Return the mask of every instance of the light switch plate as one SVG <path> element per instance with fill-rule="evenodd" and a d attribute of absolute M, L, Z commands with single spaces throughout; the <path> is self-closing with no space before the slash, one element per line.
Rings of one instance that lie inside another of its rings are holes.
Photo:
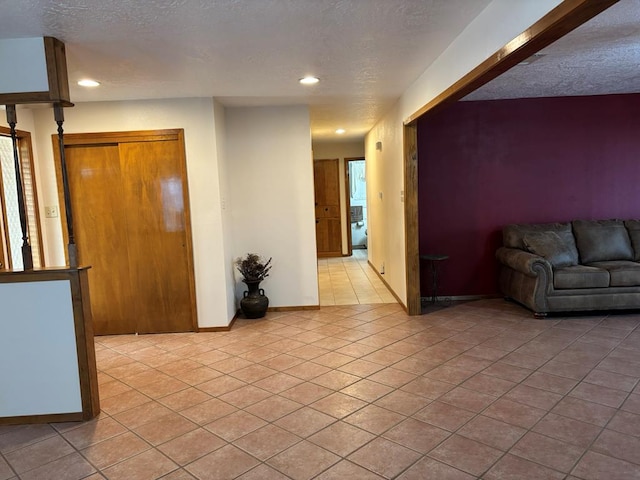
<path fill-rule="evenodd" d="M 57 218 L 59 214 L 58 213 L 58 206 L 45 206 L 45 217 L 48 218 Z"/>

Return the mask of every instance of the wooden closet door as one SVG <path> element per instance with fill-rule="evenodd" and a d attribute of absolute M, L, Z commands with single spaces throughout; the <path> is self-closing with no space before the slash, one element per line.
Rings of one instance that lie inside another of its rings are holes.
<path fill-rule="evenodd" d="M 74 219 L 74 226 L 80 264 L 92 266 L 89 275 L 91 303 L 96 334 L 155 333 L 193 331 L 196 327 L 193 272 L 184 151 L 183 138 L 141 141 L 142 135 L 113 145 L 65 146 Z M 80 142 L 89 142 L 79 134 L 68 136 Z"/>
<path fill-rule="evenodd" d="M 190 270 L 187 254 L 186 220 L 185 203 L 187 198 L 180 145 L 175 141 L 157 141 L 153 142 L 136 142 L 120 144 L 120 154 L 124 191 L 124 197 L 128 199 L 127 220 L 129 262 L 131 266 L 130 278 L 136 295 L 136 304 L 144 307 L 137 319 L 138 333 L 192 331 L 191 298 L 189 290 Z"/>
<path fill-rule="evenodd" d="M 74 219 L 74 230 L 76 242 L 78 246 L 78 260 L 81 265 L 91 265 L 89 272 L 90 298 L 95 334 L 112 334 L 135 333 L 137 315 L 131 282 L 129 258 L 127 253 L 128 237 L 126 222 L 128 203 L 124 196 L 118 145 L 102 145 L 100 146 L 73 146 L 65 149 Z"/>

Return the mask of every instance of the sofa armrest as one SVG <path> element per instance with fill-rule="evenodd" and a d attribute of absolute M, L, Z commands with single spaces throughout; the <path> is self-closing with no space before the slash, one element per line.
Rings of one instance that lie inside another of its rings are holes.
<path fill-rule="evenodd" d="M 541 273 L 546 273 L 548 278 L 552 278 L 552 268 L 550 264 L 545 258 L 516 248 L 500 247 L 496 252 L 496 257 L 499 262 L 530 277 L 537 277 Z"/>

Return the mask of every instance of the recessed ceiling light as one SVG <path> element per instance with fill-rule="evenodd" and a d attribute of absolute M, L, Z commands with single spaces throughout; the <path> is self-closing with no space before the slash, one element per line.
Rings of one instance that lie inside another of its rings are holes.
<path fill-rule="evenodd" d="M 79 81 L 78 80 L 78 85 L 85 87 L 96 87 L 100 85 L 100 83 L 94 80 L 88 79 L 83 79 Z"/>
<path fill-rule="evenodd" d="M 320 80 L 316 77 L 311 76 L 307 76 L 305 77 L 300 79 L 299 82 L 304 85 L 313 85 L 318 83 L 319 81 Z"/>
<path fill-rule="evenodd" d="M 335 133 L 341 135 L 345 133 L 346 131 L 345 129 L 341 128 L 340 128 L 336 130 Z"/>

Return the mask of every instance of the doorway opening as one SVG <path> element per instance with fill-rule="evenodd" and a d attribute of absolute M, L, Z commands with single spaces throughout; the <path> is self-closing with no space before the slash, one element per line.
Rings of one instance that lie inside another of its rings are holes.
<path fill-rule="evenodd" d="M 366 166 L 364 158 L 345 158 L 346 203 L 348 226 L 348 235 L 349 255 L 353 254 L 353 250 L 365 250 L 368 248 L 367 225 L 367 199 L 366 176 Z"/>

